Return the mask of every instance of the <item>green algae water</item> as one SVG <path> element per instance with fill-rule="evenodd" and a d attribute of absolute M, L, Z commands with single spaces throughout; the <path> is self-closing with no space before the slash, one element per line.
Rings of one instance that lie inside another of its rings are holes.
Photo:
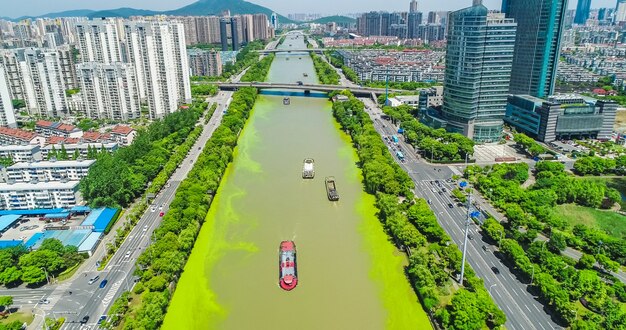
<path fill-rule="evenodd" d="M 227 171 L 177 287 L 163 325 L 164 329 L 418 329 L 431 329 L 430 324 L 404 274 L 405 259 L 389 241 L 375 215 L 374 197 L 363 192 L 360 172 L 355 164 L 358 159 L 347 136 L 341 132 L 332 116 L 331 103 L 324 97 L 306 97 L 290 94 L 291 105 L 283 105 L 284 93 L 268 91 L 259 97 L 248 123 L 242 132 L 233 162 Z M 278 53 L 267 78 L 271 82 L 316 82 L 313 64 L 308 54 Z M 298 253 L 298 286 L 291 292 L 284 291 L 278 287 L 278 248 L 281 240 L 295 240 Z M 328 202 L 324 184 L 324 176 L 335 176 L 340 198 L 339 202 Z M 315 179 L 306 181 L 301 178 L 303 158 L 315 158 Z M 281 48 L 305 48 L 302 37 L 288 36 Z"/>

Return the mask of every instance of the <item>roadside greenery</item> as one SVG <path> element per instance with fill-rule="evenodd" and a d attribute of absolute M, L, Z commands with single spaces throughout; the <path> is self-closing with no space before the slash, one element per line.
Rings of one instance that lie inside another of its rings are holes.
<path fill-rule="evenodd" d="M 39 285 L 47 282 L 47 277 L 52 278 L 60 274 L 68 268 L 72 267 L 81 262 L 87 255 L 79 253 L 77 246 L 64 246 L 59 240 L 50 238 L 44 240 L 39 248 L 34 251 L 29 251 L 22 245 L 10 248 L 0 249 L 0 283 L 8 287 L 13 287 L 23 283 L 30 285 Z"/>
<path fill-rule="evenodd" d="M 446 132 L 444 128 L 434 129 L 421 123 L 416 118 L 417 110 L 407 105 L 401 105 L 397 107 L 383 106 L 383 112 L 391 118 L 394 123 L 400 123 L 399 127 L 404 129 L 404 133 L 405 141 L 415 147 L 425 160 L 426 159 L 445 163 L 454 162 L 461 162 L 469 158 L 473 154 L 474 142 L 461 134 Z"/>
<path fill-rule="evenodd" d="M 351 68 L 344 64 L 343 56 L 342 58 L 337 52 L 331 51 L 324 52 L 326 57 L 333 66 L 337 68 L 341 69 L 345 77 L 349 80 L 360 85 L 360 81 L 357 75 Z"/>
<path fill-rule="evenodd" d="M 574 164 L 574 170 L 577 174 L 585 176 L 586 175 L 598 175 L 609 174 L 624 175 L 626 171 L 626 154 L 613 159 L 609 158 L 603 158 L 595 156 L 591 156 L 578 158 Z"/>
<path fill-rule="evenodd" d="M 257 82 L 265 81 L 267 75 L 270 67 L 275 57 L 274 53 L 267 55 L 260 61 L 253 66 L 252 65 L 241 78 L 241 82 L 248 82 L 259 81 Z"/>
<path fill-rule="evenodd" d="M 339 83 L 340 77 L 333 67 L 321 58 L 321 57 L 311 53 L 311 57 L 319 80 L 321 84 L 330 85 L 338 85 Z"/>
<path fill-rule="evenodd" d="M 139 130 L 135 139 L 131 145 L 120 149 L 114 154 L 103 152 L 99 153 L 95 164 L 91 167 L 87 176 L 80 182 L 80 189 L 84 199 L 93 207 L 108 206 L 120 206 L 125 207 L 144 191 L 148 182 L 152 181 L 163 168 L 178 146 L 183 143 L 194 128 L 199 118 L 208 106 L 205 102 L 195 101 L 188 109 L 175 112 L 160 120 L 155 121 L 146 129 Z"/>
<path fill-rule="evenodd" d="M 466 267 L 465 288 L 456 289 L 451 279 L 460 273 L 462 256 L 459 249 L 439 225 L 435 216 L 424 199 L 414 199 L 412 191 L 414 185 L 408 174 L 401 169 L 391 156 L 385 144 L 375 129 L 368 115 L 364 110 L 364 104 L 358 100 L 349 92 L 341 92 L 350 100 L 333 104 L 333 114 L 341 126 L 351 137 L 360 160 L 358 165 L 363 171 L 363 184 L 368 193 L 376 195 L 377 207 L 380 211 L 378 216 L 387 232 L 399 246 L 409 249 L 410 259 L 407 271 L 411 283 L 419 297 L 425 310 L 434 315 L 439 324 L 447 329 L 468 329 L 497 328 L 505 323 L 507 316 L 495 305 L 484 286 L 482 280 L 476 277 L 470 267 Z"/>
<path fill-rule="evenodd" d="M 535 157 L 539 155 L 547 152 L 547 150 L 536 142 L 535 140 L 522 133 L 514 134 L 514 141 L 527 153 L 532 157 Z"/>
<path fill-rule="evenodd" d="M 14 164 L 12 158 L 8 157 L 0 157 L 0 167 L 8 167 Z"/>
<path fill-rule="evenodd" d="M 192 84 L 191 89 L 192 95 L 194 95 L 194 97 L 205 96 L 212 96 L 216 95 L 219 91 L 219 89 L 217 85 L 209 84 Z"/>
<path fill-rule="evenodd" d="M 173 284 L 180 275 L 192 249 L 198 233 L 209 209 L 214 194 L 226 168 L 232 159 L 232 154 L 236 145 L 238 135 L 248 117 L 258 94 L 256 88 L 241 88 L 235 94 L 221 125 L 213 134 L 187 177 L 179 187 L 167 213 L 158 229 L 154 232 L 155 242 L 146 249 L 138 259 L 138 269 L 136 273 L 140 278 L 134 289 L 134 293 L 139 295 L 140 301 L 131 308 L 129 294 L 124 295 L 115 302 L 114 307 L 124 315 L 123 329 L 157 329 L 162 322 L 173 290 Z M 117 326 L 120 318 L 111 318 L 111 326 Z"/>
<path fill-rule="evenodd" d="M 503 210 L 508 222 L 500 223 L 491 217 L 482 224 L 483 233 L 493 241 L 500 243 L 500 251 L 509 265 L 519 271 L 521 277 L 536 287 L 542 302 L 560 318 L 570 324 L 573 329 L 611 328 L 616 329 L 626 327 L 626 314 L 620 310 L 626 300 L 625 285 L 606 273 L 617 269 L 619 264 L 610 259 L 625 261 L 626 245 L 623 240 L 610 236 L 599 230 L 580 225 L 571 226 L 554 213 L 556 204 L 571 203 L 594 207 L 606 206 L 614 203 L 614 192 L 603 183 L 580 179 L 567 174 L 562 163 L 541 161 L 535 167 L 536 183 L 525 189 L 520 187 L 529 177 L 527 164 L 497 164 L 491 167 L 469 166 L 465 173 L 475 184 L 476 188 L 496 206 Z M 578 262 L 560 254 L 568 245 L 587 252 Z M 550 239 L 545 242 L 536 238 L 541 231 Z M 594 270 L 595 261 L 599 262 L 598 271 Z"/>

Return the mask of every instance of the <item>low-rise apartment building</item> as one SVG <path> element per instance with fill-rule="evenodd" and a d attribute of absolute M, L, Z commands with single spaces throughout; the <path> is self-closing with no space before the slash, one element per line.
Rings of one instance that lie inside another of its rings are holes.
<path fill-rule="evenodd" d="M 51 182 L 43 184 L 25 183 L 0 183 L 0 209 L 9 210 L 31 209 L 44 208 L 66 208 L 75 206 L 81 203 L 82 199 L 79 190 L 79 181 L 61 181 L 59 182 Z"/>
<path fill-rule="evenodd" d="M 0 157 L 5 158 L 10 158 L 14 163 L 21 162 L 32 162 L 37 160 L 41 160 L 41 147 L 38 145 L 34 145 L 31 144 L 27 145 L 8 145 L 0 146 Z"/>
<path fill-rule="evenodd" d="M 79 181 L 87 175 L 90 167 L 95 163 L 95 160 L 73 160 L 71 161 L 44 161 L 31 163 L 25 162 L 17 163 L 5 169 L 5 173 L 6 182 L 40 182 L 59 181 L 63 180 L 70 181 Z"/>

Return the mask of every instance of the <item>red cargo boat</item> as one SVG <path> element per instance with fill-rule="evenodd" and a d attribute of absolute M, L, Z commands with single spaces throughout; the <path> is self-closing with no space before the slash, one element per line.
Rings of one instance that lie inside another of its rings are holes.
<path fill-rule="evenodd" d="M 295 288 L 298 281 L 297 277 L 296 254 L 296 249 L 294 241 L 282 241 L 280 245 L 279 254 L 279 284 L 282 289 L 289 291 Z"/>

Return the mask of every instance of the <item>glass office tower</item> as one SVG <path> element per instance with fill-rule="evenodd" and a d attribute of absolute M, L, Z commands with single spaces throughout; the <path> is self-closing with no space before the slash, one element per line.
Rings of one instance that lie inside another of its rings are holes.
<path fill-rule="evenodd" d="M 494 142 L 501 140 L 503 121 L 507 102 L 516 34 L 516 24 L 513 19 L 505 18 L 503 13 L 489 13 L 487 8 L 478 0 L 474 0 L 474 6 L 450 13 L 449 17 L 443 104 L 443 116 L 447 122 L 446 130 L 460 133 L 478 142 Z"/>
<path fill-rule="evenodd" d="M 566 9 L 566 0 L 554 0 L 550 1 L 538 0 L 503 0 L 502 11 L 507 17 L 514 19 L 517 24 L 517 31 L 511 78 L 510 93 L 529 95 L 542 98 L 553 94 L 560 50 L 560 45 Z"/>

